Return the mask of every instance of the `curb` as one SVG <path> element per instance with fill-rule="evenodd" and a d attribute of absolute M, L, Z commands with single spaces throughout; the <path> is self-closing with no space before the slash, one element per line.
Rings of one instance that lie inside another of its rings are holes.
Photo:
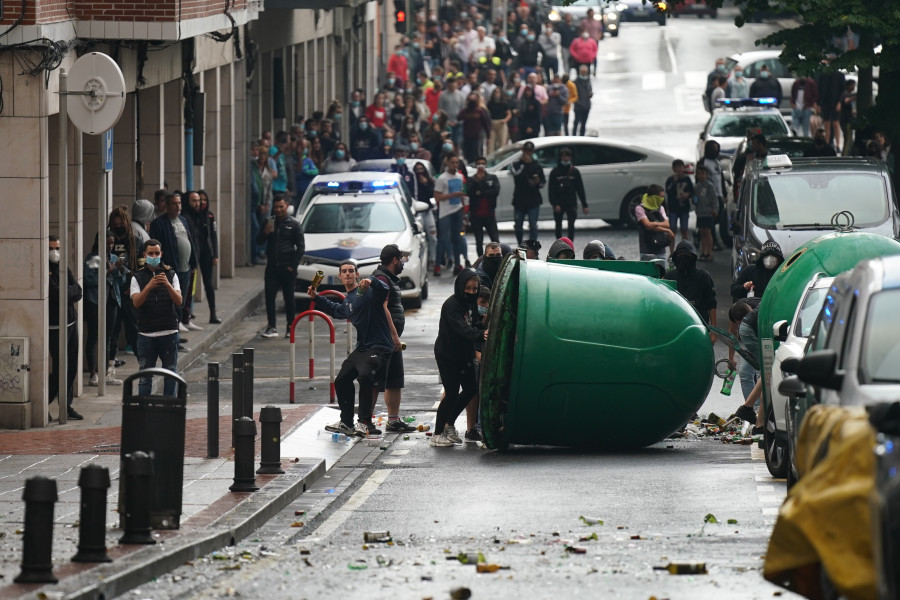
<path fill-rule="evenodd" d="M 250 494 L 235 507 L 201 530 L 172 538 L 159 545 L 145 547 L 117 560 L 64 580 L 52 590 L 68 600 L 103 600 L 116 597 L 167 573 L 184 564 L 203 555 L 229 545 L 234 545 L 254 531 L 292 502 L 325 474 L 325 461 L 320 459 L 307 459 L 293 465 L 257 492 Z M 45 597 L 46 591 L 39 591 L 30 597 Z"/>

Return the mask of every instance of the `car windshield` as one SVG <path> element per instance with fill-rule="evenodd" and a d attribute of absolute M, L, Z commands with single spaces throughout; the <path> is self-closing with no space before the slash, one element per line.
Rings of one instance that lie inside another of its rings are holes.
<path fill-rule="evenodd" d="M 852 213 L 854 227 L 870 227 L 882 223 L 888 218 L 891 202 L 883 179 L 877 175 L 855 172 L 798 172 L 777 174 L 761 178 L 754 188 L 752 200 L 752 220 L 758 225 L 766 229 L 832 229 L 831 221 L 834 214 L 846 211 Z"/>
<path fill-rule="evenodd" d="M 385 201 L 351 202 L 320 202 L 313 205 L 306 215 L 303 222 L 303 231 L 308 234 L 362 232 L 391 232 L 402 231 L 406 229 L 406 224 L 400 208 L 394 200 Z"/>
<path fill-rule="evenodd" d="M 900 289 L 892 289 L 873 294 L 869 302 L 869 308 L 863 338 L 859 378 L 861 382 L 873 384 L 900 384 L 900 336 L 896 335 L 900 322 Z"/>
<path fill-rule="evenodd" d="M 787 135 L 789 131 L 783 119 L 778 114 L 757 114 L 729 112 L 717 114 L 708 136 L 715 137 L 744 137 L 748 129 L 758 130 L 767 137 Z"/>
<path fill-rule="evenodd" d="M 803 301 L 796 320 L 794 335 L 803 338 L 807 338 L 810 334 L 817 315 L 822 307 L 823 301 L 828 291 L 828 288 L 823 287 L 810 289 Z"/>
<path fill-rule="evenodd" d="M 504 161 L 511 156 L 515 154 L 520 150 L 518 146 L 506 146 L 497 150 L 486 157 L 486 167 L 490 168 Z"/>

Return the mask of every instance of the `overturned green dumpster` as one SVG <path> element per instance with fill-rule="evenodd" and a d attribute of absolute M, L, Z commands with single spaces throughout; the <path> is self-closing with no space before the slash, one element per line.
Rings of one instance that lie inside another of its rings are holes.
<path fill-rule="evenodd" d="M 714 357 L 706 326 L 692 306 L 669 283 L 658 279 L 657 266 L 647 263 L 612 261 L 528 261 L 510 254 L 495 281 L 490 313 L 489 336 L 483 352 L 480 385 L 482 420 L 487 447 L 505 450 L 510 444 L 548 445 L 608 449 L 639 448 L 658 442 L 681 427 L 703 403 L 712 384 Z"/>

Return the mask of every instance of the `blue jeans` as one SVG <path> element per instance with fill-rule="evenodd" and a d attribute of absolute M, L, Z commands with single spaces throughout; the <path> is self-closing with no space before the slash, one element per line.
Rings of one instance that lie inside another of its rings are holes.
<path fill-rule="evenodd" d="M 461 210 L 438 219 L 438 235 L 436 257 L 437 265 L 443 260 L 444 253 L 453 258 L 454 266 L 460 266 L 460 255 L 466 256 L 466 246 L 464 236 L 460 235 L 463 227 L 463 211 Z"/>
<path fill-rule="evenodd" d="M 177 368 L 177 348 L 178 332 L 164 336 L 154 337 L 138 334 L 137 353 L 140 370 L 156 367 L 157 358 L 161 361 L 162 368 L 175 372 Z M 150 395 L 152 391 L 152 377 L 142 377 L 139 382 L 138 391 L 140 395 Z M 166 378 L 164 384 L 164 396 L 175 396 L 176 388 L 176 381 L 171 378 Z"/>
<path fill-rule="evenodd" d="M 741 389 L 745 399 L 750 395 L 756 382 L 758 371 L 750 364 L 746 360 L 742 359 L 738 372 L 741 385 Z M 753 332 L 752 328 L 742 322 L 739 327 L 739 335 L 742 346 L 749 352 L 755 356 L 759 357 L 760 346 L 758 336 Z"/>
<path fill-rule="evenodd" d="M 792 109 L 792 127 L 798 135 L 809 137 L 810 133 L 809 128 L 811 110 L 806 108 L 802 109 Z"/>
<path fill-rule="evenodd" d="M 538 227 L 537 225 L 540 207 L 535 207 L 524 211 L 517 208 L 514 211 L 514 225 L 517 242 L 520 246 L 522 244 L 524 232 L 523 228 L 524 220 L 527 214 L 529 222 L 529 238 L 532 240 L 538 240 Z"/>

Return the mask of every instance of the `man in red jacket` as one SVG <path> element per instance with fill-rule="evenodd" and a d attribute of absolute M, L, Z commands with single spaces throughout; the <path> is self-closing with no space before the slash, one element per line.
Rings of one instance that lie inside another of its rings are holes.
<path fill-rule="evenodd" d="M 402 46 L 398 44 L 394 47 L 394 52 L 389 58 L 386 72 L 395 74 L 397 81 L 397 87 L 403 88 L 408 78 L 408 62 L 406 57 L 403 52 Z"/>

